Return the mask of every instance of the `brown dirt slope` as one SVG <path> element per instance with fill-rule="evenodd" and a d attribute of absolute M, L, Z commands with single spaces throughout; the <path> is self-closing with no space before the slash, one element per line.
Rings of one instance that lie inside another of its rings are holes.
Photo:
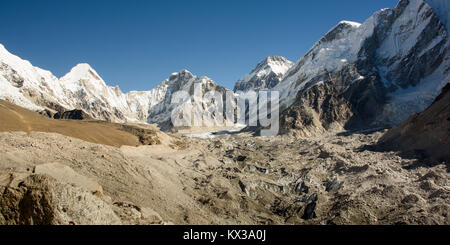
<path fill-rule="evenodd" d="M 450 157 L 450 82 L 444 88 L 441 94 L 430 107 L 421 113 L 411 116 L 404 122 L 398 126 L 388 131 L 379 141 L 380 145 L 391 150 L 399 150 L 408 153 L 420 153 L 426 157 L 430 157 L 440 161 L 449 161 Z"/>
<path fill-rule="evenodd" d="M 31 111 L 2 100 L 0 100 L 0 132 L 15 131 L 34 132 L 45 132 L 56 133 L 90 142 L 118 147 L 124 145 L 133 146 L 155 144 L 160 144 L 159 133 L 156 129 L 151 129 L 148 127 L 141 127 L 137 125 L 125 125 L 93 120 L 86 121 L 58 120 L 48 118 Z"/>

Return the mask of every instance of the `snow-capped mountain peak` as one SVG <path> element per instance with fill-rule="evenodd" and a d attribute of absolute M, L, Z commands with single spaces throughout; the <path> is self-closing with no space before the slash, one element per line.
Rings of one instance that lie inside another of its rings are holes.
<path fill-rule="evenodd" d="M 280 56 L 268 56 L 264 61 L 259 64 L 259 65 L 263 66 L 267 66 L 271 68 L 271 70 L 277 74 L 283 74 L 289 69 L 292 64 L 294 63 L 288 60 L 284 57 Z"/>
<path fill-rule="evenodd" d="M 194 77 L 194 75 L 189 71 L 185 69 L 183 69 L 178 72 L 172 73 L 170 77 L 166 80 L 168 81 L 172 81 L 176 79 L 179 79 L 188 80 Z"/>
<path fill-rule="evenodd" d="M 235 86 L 234 91 L 243 91 L 245 92 L 251 90 L 257 91 L 272 88 L 278 84 L 286 72 L 291 68 L 294 63 L 281 56 L 268 56 L 255 67 L 250 73 L 246 75 L 237 82 Z"/>
<path fill-rule="evenodd" d="M 352 21 L 343 20 L 338 23 L 340 24 L 349 25 L 357 28 L 357 27 L 361 26 L 361 23 L 356 22 Z"/>
<path fill-rule="evenodd" d="M 445 28 L 444 20 L 432 7 L 422 0 L 400 0 L 395 9 L 382 9 L 369 18 L 361 25 L 345 22 L 341 22 L 333 28 L 289 70 L 281 82 L 271 90 L 280 92 L 282 110 L 286 109 L 281 123 L 286 128 L 314 128 L 319 130 L 343 127 L 347 129 L 362 127 L 383 127 L 398 124 L 410 115 L 424 110 L 440 92 L 441 88 L 450 80 L 450 40 Z"/>
<path fill-rule="evenodd" d="M 107 87 L 106 83 L 102 79 L 98 74 L 89 64 L 85 63 L 81 63 L 72 68 L 71 71 L 64 76 L 60 78 L 60 82 L 63 83 L 66 88 L 74 92 L 84 89 L 90 91 L 95 94 L 99 91 L 104 91 Z"/>
<path fill-rule="evenodd" d="M 81 79 L 92 78 L 92 77 L 98 80 L 100 80 L 101 79 L 97 72 L 88 64 L 86 63 L 82 63 L 78 64 L 74 67 L 71 70 L 65 77 L 69 77 L 68 76 L 72 77 L 76 79 Z"/>

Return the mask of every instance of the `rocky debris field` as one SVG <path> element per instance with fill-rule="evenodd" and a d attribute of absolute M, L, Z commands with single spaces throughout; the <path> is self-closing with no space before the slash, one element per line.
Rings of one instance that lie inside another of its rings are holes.
<path fill-rule="evenodd" d="M 128 146 L 116 147 L 95 144 L 53 133 L 0 133 L 0 186 L 2 193 L 0 200 L 0 223 L 7 224 L 241 224 L 450 224 L 449 211 L 449 163 L 430 161 L 424 159 L 404 158 L 397 152 L 382 152 L 373 147 L 385 131 L 366 134 L 333 134 L 302 139 L 289 136 L 280 136 L 272 138 L 254 137 L 247 134 L 219 135 L 211 139 L 185 138 L 177 149 L 164 144 L 138 147 Z M 84 202 L 73 202 L 82 198 Z"/>
<path fill-rule="evenodd" d="M 210 173 L 218 172 L 219 178 L 226 178 L 240 188 L 242 193 L 240 202 L 244 204 L 241 208 L 246 212 L 255 206 L 262 210 L 260 214 L 251 218 L 253 223 L 281 224 L 449 224 L 449 205 L 448 196 L 450 192 L 448 183 L 449 175 L 449 163 L 438 163 L 424 159 L 404 159 L 396 152 L 377 152 L 372 149 L 384 132 L 377 132 L 370 134 L 353 134 L 345 136 L 330 135 L 323 137 L 300 139 L 285 137 L 268 138 L 237 136 L 227 136 L 210 140 L 207 148 L 222 164 Z M 214 201 L 214 188 L 208 186 L 210 198 Z M 206 205 L 213 209 L 217 207 L 214 202 Z M 230 209 L 225 204 L 222 210 Z"/>

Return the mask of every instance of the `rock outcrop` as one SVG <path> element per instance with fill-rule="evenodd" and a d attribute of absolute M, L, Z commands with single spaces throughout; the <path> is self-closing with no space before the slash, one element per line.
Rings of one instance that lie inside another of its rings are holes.
<path fill-rule="evenodd" d="M 82 110 L 69 110 L 71 111 L 66 111 L 62 113 L 56 113 L 53 117 L 53 118 L 57 119 L 61 119 L 78 120 L 90 120 L 94 119 Z"/>
<path fill-rule="evenodd" d="M 79 174 L 69 167 L 59 163 L 55 162 L 53 163 L 43 164 L 35 166 L 33 170 L 33 174 L 47 175 L 53 178 L 58 181 L 62 182 L 66 182 L 83 188 L 93 194 L 101 198 L 103 195 L 103 189 L 97 182 Z"/>
<path fill-rule="evenodd" d="M 23 173 L 5 173 L 0 175 L 0 192 L 2 193 L 0 197 L 0 224 L 7 225 L 94 225 L 106 224 L 113 225 L 121 224 L 121 221 L 110 206 L 98 197 L 81 187 L 59 181 L 47 175 Z"/>
<path fill-rule="evenodd" d="M 424 157 L 433 158 L 436 160 L 450 162 L 450 83 L 444 87 L 442 92 L 430 107 L 421 113 L 410 116 L 406 121 L 388 131 L 379 141 L 379 145 L 386 149 L 400 151 L 405 153 L 420 154 Z"/>

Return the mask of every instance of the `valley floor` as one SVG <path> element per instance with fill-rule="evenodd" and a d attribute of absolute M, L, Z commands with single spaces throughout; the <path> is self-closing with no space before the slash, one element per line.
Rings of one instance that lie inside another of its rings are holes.
<path fill-rule="evenodd" d="M 0 136 L 0 175 L 33 174 L 36 165 L 58 162 L 69 167 L 79 174 L 96 182 L 104 189 L 99 199 L 112 209 L 122 224 L 450 224 L 449 179 L 449 165 L 444 163 L 437 164 L 421 160 L 403 158 L 395 152 L 376 152 L 371 147 L 384 133 L 378 132 L 369 134 L 333 135 L 304 139 L 282 136 L 272 138 L 254 137 L 247 134 L 218 135 L 213 138 L 183 138 L 176 146 L 164 144 L 149 146 L 126 146 L 116 147 L 91 143 L 55 133 L 33 132 L 2 132 Z M 2 182 L 0 177 L 0 186 L 16 191 L 22 187 Z M 0 223 L 21 223 L 20 218 L 13 221 L 0 217 Z M 79 216 L 78 223 L 90 223 Z M 115 223 L 101 220 L 97 223 Z M 3 208 L 3 217 L 9 217 L 5 212 Z"/>

